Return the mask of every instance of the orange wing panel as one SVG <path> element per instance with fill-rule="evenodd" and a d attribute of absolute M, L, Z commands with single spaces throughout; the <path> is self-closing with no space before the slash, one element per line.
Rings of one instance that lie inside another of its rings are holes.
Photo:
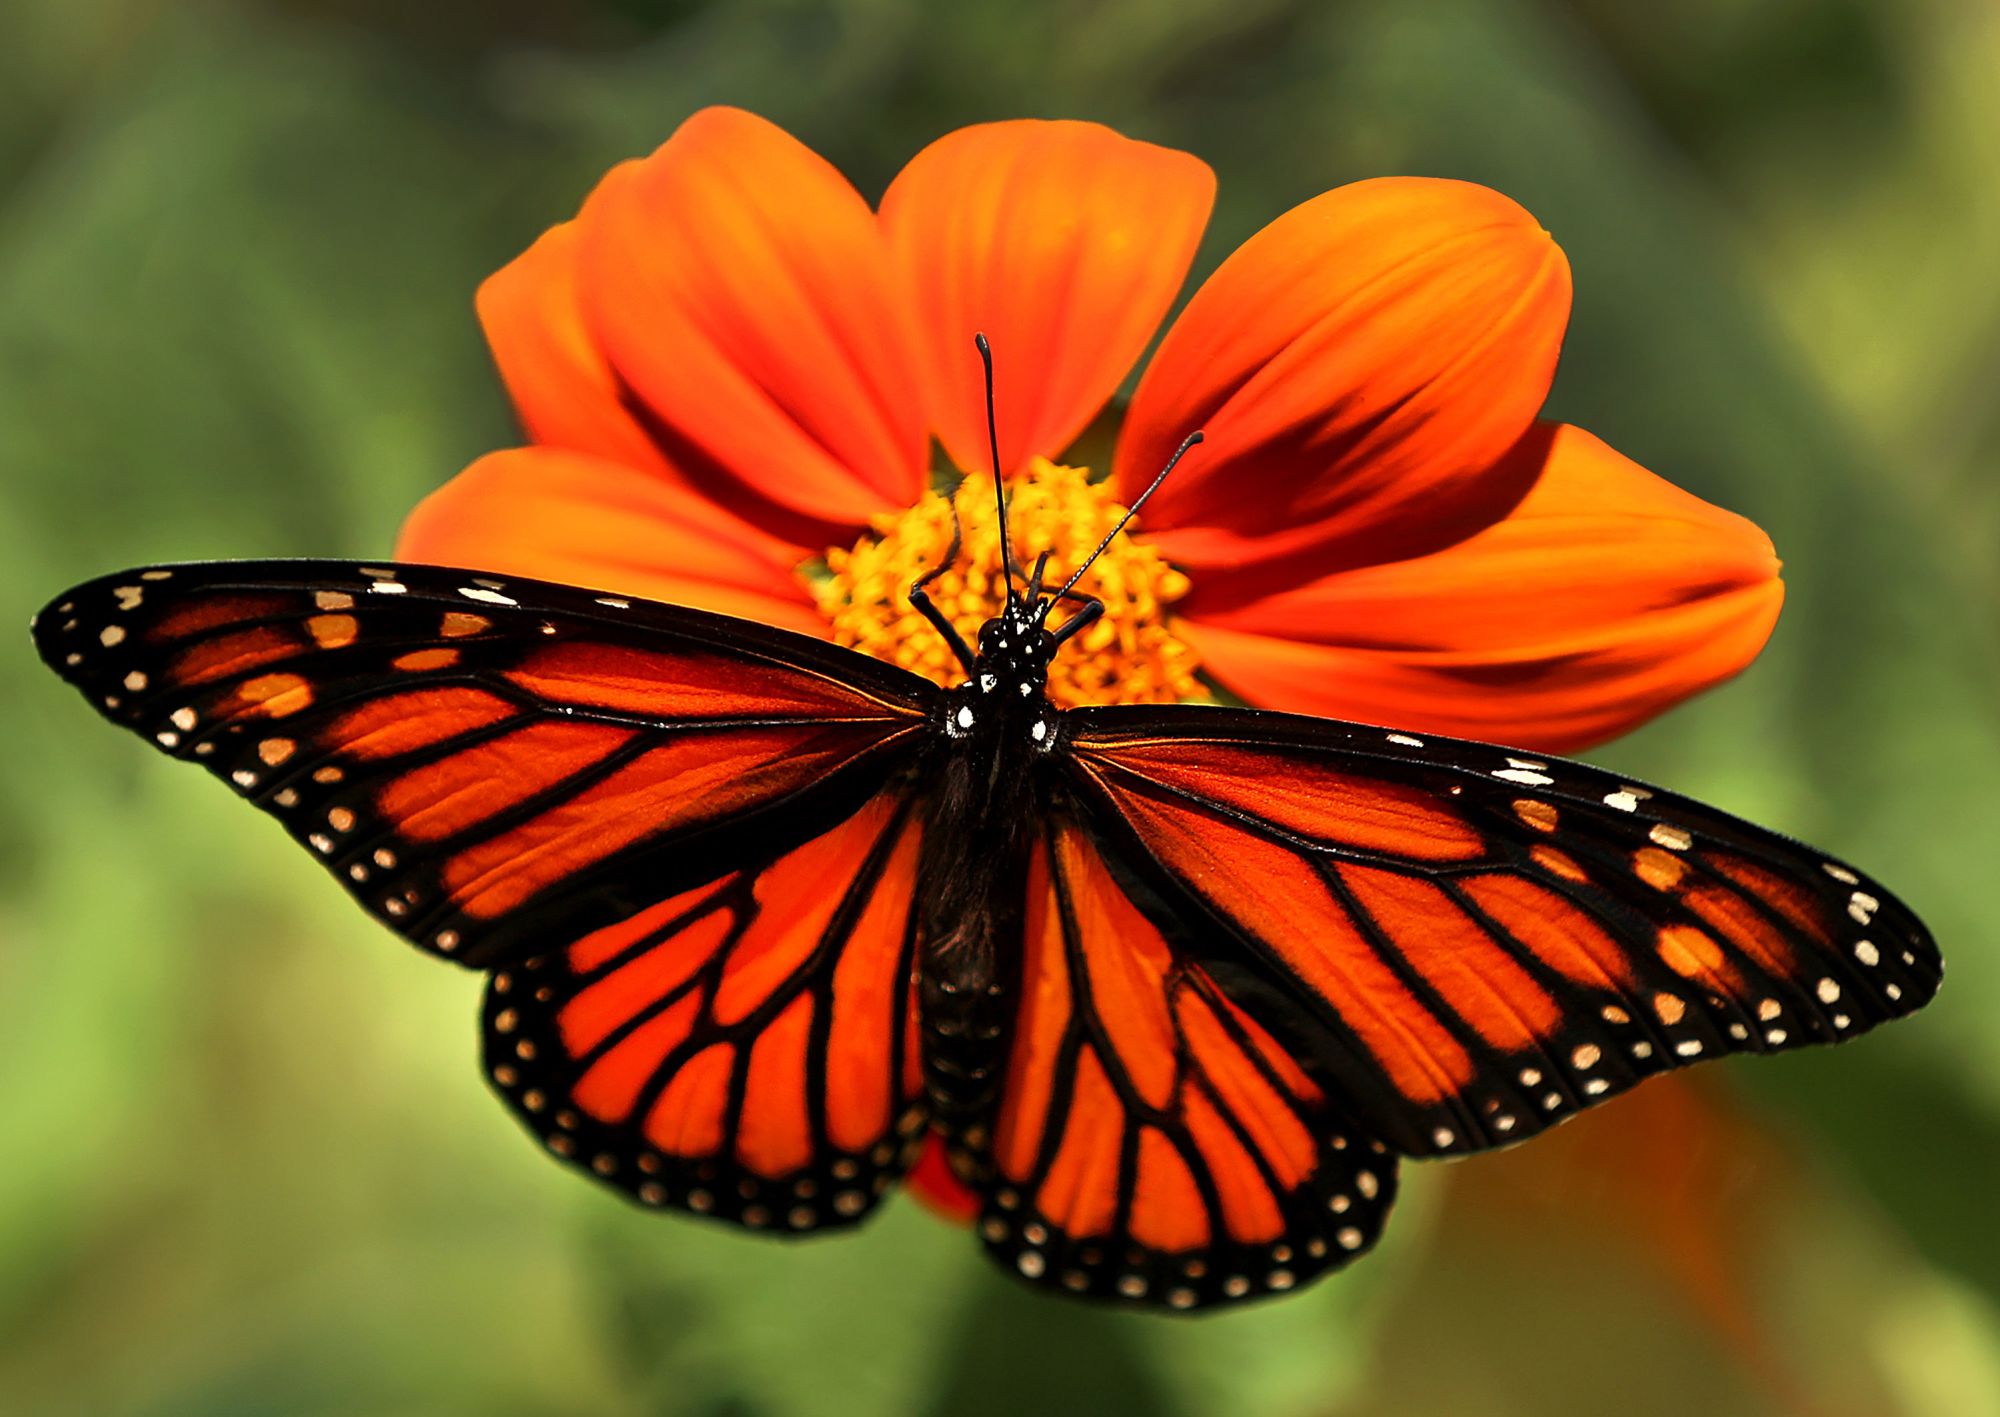
<path fill-rule="evenodd" d="M 882 718 L 892 707 L 882 700 L 833 680 L 802 674 L 794 667 L 717 654 L 661 653 L 588 641 L 552 644 L 532 651 L 506 678 L 546 702 L 578 705 L 691 721 L 772 718 L 795 719 Z"/>
<path fill-rule="evenodd" d="M 1481 833 L 1452 806 L 1424 791 L 1297 756 L 1219 744 L 1203 744 L 1198 758 L 1190 755 L 1187 744 L 1172 740 L 1146 741 L 1121 742 L 1113 755 L 1084 750 L 1091 768 L 1198 794 L 1205 800 L 1253 814 L 1272 825 L 1310 840 L 1430 861 L 1476 860 L 1483 852 Z"/>
<path fill-rule="evenodd" d="M 1471 1079 L 1474 1066 L 1464 1047 L 1440 1019 L 1423 1007 L 1389 962 L 1363 934 L 1313 861 L 1229 820 L 1135 793 L 1120 804 L 1147 847 L 1182 880 L 1193 884 L 1216 911 L 1241 922 L 1327 1003 L 1362 1041 L 1402 1095 L 1424 1104 L 1453 1094 Z"/>

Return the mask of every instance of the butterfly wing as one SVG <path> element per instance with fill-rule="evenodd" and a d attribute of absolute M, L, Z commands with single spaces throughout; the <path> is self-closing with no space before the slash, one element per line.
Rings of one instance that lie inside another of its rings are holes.
<path fill-rule="evenodd" d="M 791 1234 L 846 1224 L 861 1218 L 914 1159 L 926 1119 L 913 1031 L 914 884 L 920 833 L 908 800 L 886 791 L 819 836 L 767 862 L 741 869 L 492 975 L 483 1010 L 486 1072 L 515 1114 L 556 1156 L 653 1206 L 670 1206 Z"/>
<path fill-rule="evenodd" d="M 1318 1063 L 1364 1127 L 1406 1155 L 1455 1154 L 1518 1141 L 1653 1074 L 1715 1056 L 1840 1041 L 1923 1006 L 1935 993 L 1943 965 L 1931 936 L 1902 902 L 1851 866 L 1721 812 L 1583 764 L 1538 760 L 1486 745 L 1253 710 L 1081 709 L 1065 725 L 1078 807 L 1154 920 L 1235 997 Z"/>
<path fill-rule="evenodd" d="M 1029 880 L 1026 986 L 1002 1105 L 988 1150 L 967 1158 L 982 1181 L 981 1233 L 1002 1262 L 1032 1280 L 1130 1302 L 1190 1309 L 1284 1290 L 1369 1248 L 1393 1198 L 1398 1155 L 1455 1154 L 1519 1140 L 1654 1073 L 1716 1055 L 1843 1039 L 1924 1004 L 1937 987 L 1941 961 L 1924 928 L 1885 889 L 1842 863 L 1710 809 L 1582 765 L 1523 758 L 1499 748 L 1251 710 L 1119 707 L 1071 711 L 1062 725 L 1063 782 Z"/>
<path fill-rule="evenodd" d="M 60 596 L 35 622 L 42 657 L 110 719 L 215 774 L 276 818 L 374 915 L 423 950 L 493 970 L 484 1013 L 488 1072 L 507 1101 L 552 1151 L 647 1202 L 795 1229 L 857 1219 L 901 1164 L 919 1087 L 908 1037 L 914 827 L 908 774 L 935 688 L 920 678 L 813 640 L 723 616 L 429 567 L 273 562 L 162 567 L 105 578 Z"/>
<path fill-rule="evenodd" d="M 1285 1290 L 1373 1245 L 1394 1195 L 1397 1160 L 1345 1115 L 1339 1101 L 1178 942 L 1160 929 L 1081 823 L 1058 812 L 1031 859 L 1025 926 L 1024 992 L 998 1115 L 985 1152 L 966 1158 L 984 1181 L 980 1233 L 1000 1262 L 1028 1278 L 1079 1294 L 1186 1310 Z"/>
<path fill-rule="evenodd" d="M 413 565 L 365 568 L 326 562 L 246 562 L 157 568 L 107 577 L 68 592 L 36 618 L 35 637 L 44 660 L 106 716 L 176 757 L 199 763 L 282 823 L 369 911 L 417 946 L 473 966 L 490 967 L 621 919 L 754 859 L 801 843 L 879 792 L 916 747 L 934 688 L 919 677 L 807 638 L 728 617 L 537 583 Z"/>

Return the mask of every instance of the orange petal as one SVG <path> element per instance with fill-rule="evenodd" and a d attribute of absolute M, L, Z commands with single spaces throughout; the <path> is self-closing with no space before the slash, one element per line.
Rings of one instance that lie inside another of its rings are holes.
<path fill-rule="evenodd" d="M 529 448 L 497 452 L 483 457 L 419 504 L 406 520 L 395 552 L 400 559 L 536 578 L 712 610 L 821 636 L 828 630 L 795 572 L 797 552 L 700 495 L 619 463 L 557 449 Z"/>
<path fill-rule="evenodd" d="M 646 405 L 649 427 L 674 462 L 690 469 L 701 463 L 793 514 L 819 523 L 818 533 L 795 532 L 801 545 L 845 541 L 875 513 L 912 504 L 927 485 L 928 436 L 907 305 L 872 212 L 833 167 L 769 122 L 738 110 L 712 107 L 690 117 L 652 157 L 613 170 L 588 200 L 581 216 L 581 288 L 588 321 L 614 367 Z"/>
<path fill-rule="evenodd" d="M 1286 556 L 1384 559 L 1435 550 L 1504 515 L 1526 488 L 1507 480 L 1501 455 L 1527 431 L 1549 389 L 1569 311 L 1570 277 L 1563 253 L 1525 210 L 1495 191 L 1465 182 L 1391 177 L 1344 186 L 1298 206 L 1253 236 L 1201 287 L 1167 336 L 1134 398 L 1114 464 L 1120 493 L 1127 501 L 1145 487 L 1188 431 L 1202 427 L 1208 440 L 1161 489 L 1143 523 L 1169 557 L 1191 569 Z"/>
<path fill-rule="evenodd" d="M 1543 423 L 1515 453 L 1542 469 L 1530 493 L 1511 515 L 1459 545 L 1427 556 L 1340 572 L 1291 589 L 1231 602 L 1227 577 L 1196 581 L 1177 629 L 1221 682 L 1258 705 L 1556 751 L 1578 749 L 1627 731 L 1679 701 L 1742 670 L 1766 643 L 1784 595 L 1772 543 L 1757 525 L 1675 488 L 1576 427 Z"/>
<path fill-rule="evenodd" d="M 585 324 L 577 288 L 578 227 L 572 222 L 554 226 L 521 255 L 483 282 L 475 304 L 493 356 L 526 432 L 534 443 L 587 453 L 635 466 L 668 472 L 659 450 L 621 400 L 618 380 Z"/>
<path fill-rule="evenodd" d="M 1216 181 L 1206 164 L 1189 154 L 1129 139 L 1093 122 L 1021 120 L 963 128 L 932 143 L 910 162 L 882 198 L 881 222 L 916 303 L 933 427 L 960 468 L 985 471 L 990 462 L 982 369 L 971 342 L 976 331 L 988 334 L 995 360 L 996 412 L 1002 467 L 1011 474 L 1033 455 L 1056 457 L 1079 435 L 1137 361 L 1181 287 L 1212 205 Z"/>
<path fill-rule="evenodd" d="M 951 1169 L 943 1143 L 936 1134 L 926 1136 L 919 1159 L 904 1178 L 909 1191 L 941 1218 L 959 1224 L 968 1224 L 978 1215 L 981 1203 L 979 1195 L 962 1182 Z"/>

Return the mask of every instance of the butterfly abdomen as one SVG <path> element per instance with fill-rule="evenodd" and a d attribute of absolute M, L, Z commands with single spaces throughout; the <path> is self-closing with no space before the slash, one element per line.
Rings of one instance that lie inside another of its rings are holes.
<path fill-rule="evenodd" d="M 946 1130 L 955 1130 L 988 1113 L 997 1096 L 1019 977 L 1008 977 L 996 931 L 982 929 L 977 921 L 964 923 L 941 937 L 925 939 L 919 985 L 919 997 L 925 1086 L 934 1114 Z"/>
<path fill-rule="evenodd" d="M 998 1100 L 1020 985 L 1020 922 L 1033 804 L 1012 799 L 1017 786 L 1025 795 L 1026 773 L 991 773 L 983 754 L 958 750 L 943 755 L 925 833 L 925 850 L 918 888 L 918 993 L 923 1071 L 927 1099 L 937 1123 L 948 1132 L 962 1132 L 987 1116 Z"/>

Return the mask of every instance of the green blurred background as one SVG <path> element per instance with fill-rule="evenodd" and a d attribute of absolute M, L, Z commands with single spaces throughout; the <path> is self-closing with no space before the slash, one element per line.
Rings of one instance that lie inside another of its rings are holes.
<path fill-rule="evenodd" d="M 2000 782 L 1995 617 L 2000 548 L 2000 7 L 1985 0 L 1370 0 L 1106 0 L 1045 10 L 1015 3 L 434 0 L 7 0 L 0 21 L 0 605 L 18 620 L 68 582 L 148 559 L 383 552 L 411 502 L 513 429 L 468 307 L 474 284 L 572 207 L 598 174 L 711 101 L 756 108 L 836 160 L 872 198 L 913 150 L 957 123 L 1017 115 L 1089 116 L 1209 159 L 1222 184 L 1200 269 L 1296 200 L 1363 175 L 1418 172 L 1487 181 L 1527 204 L 1568 250 L 1578 302 L 1553 408 L 1690 488 L 1762 522 L 1786 559 L 1791 600 L 1769 652 L 1743 679 L 1596 756 L 1824 844 L 1892 881 L 1937 929 L 1952 970 L 1928 1013 L 1843 1050 L 1719 1065 L 1699 1089 L 1660 1083 L 1525 1150 L 1416 1172 L 1383 1253 L 1295 1298 L 1199 1321 L 1117 1315 L 1040 1298 L 987 1271 L 970 1240 L 902 1201 L 859 1237 L 786 1247 L 637 1213 L 547 1163 L 485 1094 L 474 1069 L 475 980 L 403 951 L 228 793 L 113 733 L 33 663 L 24 632 L 0 640 L 8 749 L 0 789 L 0 1412 L 43 1413 L 1295 1414 L 1974 1414 L 2000 1412 L 2000 936 L 1992 905 Z"/>

